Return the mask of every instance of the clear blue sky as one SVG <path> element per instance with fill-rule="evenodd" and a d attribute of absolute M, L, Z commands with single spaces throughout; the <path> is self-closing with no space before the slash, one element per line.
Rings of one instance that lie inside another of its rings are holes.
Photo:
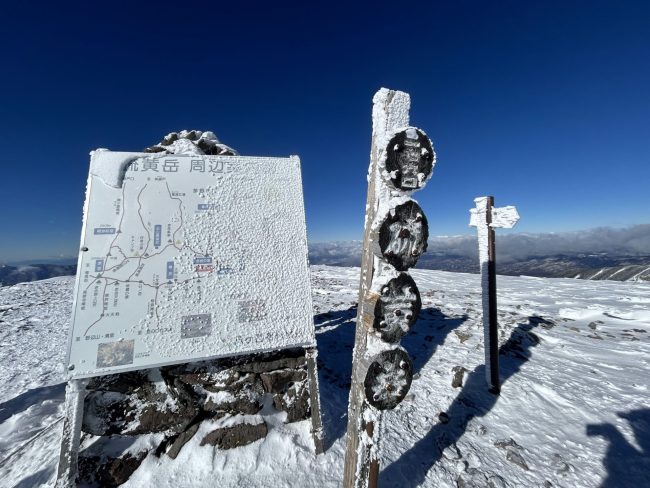
<path fill-rule="evenodd" d="M 77 253 L 89 151 L 99 146 L 117 150 L 138 150 L 157 141 L 168 132 L 185 128 L 213 130 L 223 142 L 248 155 L 301 155 L 310 241 L 361 239 L 369 152 L 371 97 L 381 86 L 408 91 L 412 97 L 411 121 L 431 135 L 439 161 L 428 187 L 416 195 L 428 215 L 432 235 L 468 233 L 468 210 L 475 195 L 494 194 L 497 205 L 516 204 L 523 216 L 517 230 L 529 232 L 561 231 L 606 225 L 619 226 L 650 222 L 650 2 L 565 1 L 502 1 L 374 2 L 293 2 L 8 2 L 2 8 L 2 74 L 0 82 L 1 199 L 0 262 Z"/>

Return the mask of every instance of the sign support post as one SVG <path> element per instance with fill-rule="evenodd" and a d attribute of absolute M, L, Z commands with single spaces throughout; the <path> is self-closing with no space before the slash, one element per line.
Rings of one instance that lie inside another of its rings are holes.
<path fill-rule="evenodd" d="M 88 379 L 70 379 L 66 386 L 65 407 L 65 413 L 61 445 L 56 484 L 56 488 L 71 488 L 76 486 L 76 481 L 78 474 L 78 463 L 77 465 L 83 415 L 84 400 L 86 396 L 86 387 L 88 383 Z"/>
<path fill-rule="evenodd" d="M 379 468 L 378 461 L 371 458 L 374 436 L 379 426 L 373 421 L 365 421 L 364 416 L 367 407 L 363 385 L 361 358 L 366 354 L 369 329 L 367 315 L 364 311 L 365 297 L 370 291 L 375 271 L 375 257 L 371 249 L 370 237 L 373 223 L 378 210 L 381 180 L 379 174 L 379 153 L 388 132 L 399 127 L 409 125 L 410 96 L 406 93 L 383 89 L 373 96 L 373 128 L 369 169 L 368 174 L 368 187 L 362 261 L 357 313 L 357 322 L 353 355 L 351 391 L 349 399 L 346 454 L 343 485 L 346 488 L 356 487 L 357 474 L 367 480 L 372 479 L 376 486 Z M 365 434 L 365 442 L 360 438 Z M 374 486 L 368 483 L 369 488 Z"/>
<path fill-rule="evenodd" d="M 495 208 L 493 195 L 474 199 L 476 207 L 470 210 L 470 226 L 476 227 L 478 236 L 480 269 L 481 273 L 484 337 L 486 379 L 489 391 L 495 394 L 500 394 L 498 327 L 495 240 L 495 228 L 512 228 L 519 219 L 519 215 L 515 207 L 511 206 L 499 208 Z"/>
<path fill-rule="evenodd" d="M 417 319 L 421 306 L 420 296 L 414 281 L 405 271 L 416 263 L 420 255 L 426 251 L 428 235 L 428 225 L 421 208 L 408 195 L 422 187 L 430 176 L 435 162 L 435 155 L 429 139 L 420 129 L 408 126 L 410 101 L 409 94 L 382 88 L 373 97 L 373 126 L 363 251 L 360 281 L 350 397 L 348 411 L 347 442 L 343 484 L 343 488 L 377 488 L 379 474 L 378 450 L 383 410 L 393 409 L 404 399 L 412 383 L 413 365 L 408 353 L 398 343 Z"/>

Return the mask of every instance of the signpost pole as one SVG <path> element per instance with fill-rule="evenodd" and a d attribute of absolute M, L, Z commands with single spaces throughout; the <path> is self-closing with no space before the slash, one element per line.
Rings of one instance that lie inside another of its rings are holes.
<path fill-rule="evenodd" d="M 493 196 L 487 196 L 487 205 L 485 214 L 487 229 L 487 249 L 488 253 L 487 268 L 488 292 L 488 324 L 485 332 L 487 340 L 485 348 L 486 358 L 486 364 L 490 364 L 488 369 L 487 367 L 488 381 L 490 392 L 498 394 L 500 390 L 498 336 L 497 306 L 496 285 L 495 231 L 491 226 L 492 222 L 492 210 L 494 206 L 494 200 Z"/>
<path fill-rule="evenodd" d="M 320 410 L 319 389 L 316 360 L 317 354 L 316 348 L 308 348 L 306 351 L 308 374 L 312 428 L 312 436 L 314 441 L 315 451 L 316 455 L 324 453 L 324 445 L 323 430 Z"/>
<path fill-rule="evenodd" d="M 387 134 L 400 127 L 408 126 L 409 118 L 410 97 L 406 93 L 382 88 L 373 97 L 373 125 L 372 142 L 368 175 L 368 188 L 364 237 L 355 339 L 355 345 L 353 354 L 352 377 L 348 411 L 347 442 L 343 484 L 344 488 L 376 487 L 378 477 L 379 465 L 373 447 L 373 439 L 378 434 L 380 426 L 374 421 L 366 421 L 363 414 L 369 408 L 365 401 L 363 370 L 362 359 L 366 353 L 368 337 L 373 321 L 363 304 L 368 296 L 376 269 L 375 264 L 376 258 L 371 249 L 371 228 L 377 214 L 382 183 L 378 165 L 380 154 L 384 149 Z"/>
<path fill-rule="evenodd" d="M 56 484 L 56 488 L 70 488 L 75 487 L 78 473 L 78 466 L 77 464 L 83 414 L 84 401 L 86 394 L 87 379 L 69 380 L 66 387 L 65 408 L 65 413 L 61 445 Z"/>
<path fill-rule="evenodd" d="M 482 293 L 483 297 L 482 304 L 484 335 L 485 359 L 486 379 L 489 391 L 495 394 L 500 394 L 499 359 L 497 300 L 496 276 L 495 228 L 512 228 L 519 219 L 519 215 L 515 207 L 509 206 L 495 209 L 493 196 L 486 196 L 474 199 L 476 207 L 470 210 L 470 225 L 477 228 Z"/>

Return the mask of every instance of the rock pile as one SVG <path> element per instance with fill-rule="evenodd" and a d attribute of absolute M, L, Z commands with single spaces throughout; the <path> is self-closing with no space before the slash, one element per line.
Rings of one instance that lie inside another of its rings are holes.
<path fill-rule="evenodd" d="M 225 425 L 210 432 L 200 441 L 201 446 L 207 444 L 227 449 L 248 444 L 266 436 L 268 430 L 264 416 L 277 411 L 286 412 L 286 423 L 307 419 L 311 416 L 307 364 L 304 349 L 298 348 L 277 352 L 164 367 L 93 378 L 88 385 L 89 392 L 85 400 L 82 430 L 85 434 L 81 444 L 90 446 L 80 453 L 79 464 L 81 481 L 106 487 L 123 484 L 137 468 L 147 455 L 165 455 L 176 458 L 184 446 L 198 431 L 200 423 L 205 420 L 226 420 Z M 109 440 L 127 444 L 138 436 L 156 433 L 162 440 L 148 450 L 136 454 L 123 452 L 111 457 L 93 446 Z M 262 410 L 266 404 L 275 407 Z"/>

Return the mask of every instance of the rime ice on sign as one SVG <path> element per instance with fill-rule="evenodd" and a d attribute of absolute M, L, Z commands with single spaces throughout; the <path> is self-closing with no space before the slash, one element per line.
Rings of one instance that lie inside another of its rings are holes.
<path fill-rule="evenodd" d="M 402 348 L 396 348 L 391 350 L 385 350 L 373 358 L 372 362 L 368 368 L 364 383 L 366 398 L 369 404 L 379 410 L 386 410 L 395 408 L 404 398 L 409 391 L 412 380 L 413 364 L 407 353 Z"/>
<path fill-rule="evenodd" d="M 299 158 L 264 158 L 223 155 L 117 153 L 98 150 L 92 155 L 83 227 L 70 342 L 69 367 L 75 378 L 202 359 L 293 347 L 315 345 L 307 258 L 307 245 Z"/>
<path fill-rule="evenodd" d="M 382 174 L 387 181 L 398 190 L 409 191 L 420 189 L 431 175 L 435 160 L 435 154 L 429 139 L 423 131 L 414 127 L 398 130 L 392 137 L 387 145 L 385 167 Z"/>
<path fill-rule="evenodd" d="M 409 199 L 388 209 L 383 218 L 378 221 L 382 223 L 376 235 L 372 237 L 378 242 L 380 254 L 393 266 L 399 271 L 403 271 L 415 265 L 420 256 L 426 251 L 428 243 L 428 223 L 423 211 L 415 201 Z"/>
<path fill-rule="evenodd" d="M 375 304 L 373 328 L 379 332 L 382 340 L 391 343 L 397 343 L 408 332 L 419 316 L 421 305 L 421 300 L 419 291 L 413 279 L 406 273 L 400 273 L 398 276 L 388 281 L 385 285 L 381 286 L 380 295 Z"/>

